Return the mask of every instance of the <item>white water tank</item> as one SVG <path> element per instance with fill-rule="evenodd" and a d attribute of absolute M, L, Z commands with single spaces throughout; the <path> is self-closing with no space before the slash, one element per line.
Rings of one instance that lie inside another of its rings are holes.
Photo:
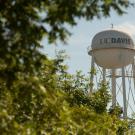
<path fill-rule="evenodd" d="M 126 33 L 117 30 L 113 30 L 107 30 L 97 33 L 94 37 L 92 41 L 91 49 L 88 53 L 93 56 L 95 61 L 99 66 L 110 69 L 113 68 L 120 68 L 127 65 L 131 64 L 133 61 L 134 56 L 135 54 L 135 50 L 133 41 L 131 37 Z"/>

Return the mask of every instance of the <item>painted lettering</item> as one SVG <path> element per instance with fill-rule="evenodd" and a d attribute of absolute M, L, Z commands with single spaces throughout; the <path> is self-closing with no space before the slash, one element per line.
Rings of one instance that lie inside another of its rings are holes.
<path fill-rule="evenodd" d="M 116 38 L 111 38 L 111 43 L 116 43 Z"/>
<path fill-rule="evenodd" d="M 121 37 L 116 38 L 112 37 L 113 38 L 108 38 L 100 39 L 100 44 L 106 43 L 104 44 L 111 43 L 117 43 L 122 44 L 120 43 L 127 44 L 131 44 L 131 40 L 126 38 L 119 38 Z"/>

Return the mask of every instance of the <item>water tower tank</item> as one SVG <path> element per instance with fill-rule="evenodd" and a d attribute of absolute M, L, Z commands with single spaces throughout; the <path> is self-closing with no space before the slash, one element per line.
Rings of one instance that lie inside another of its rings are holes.
<path fill-rule="evenodd" d="M 113 30 L 107 30 L 97 33 L 94 37 L 92 41 L 91 49 L 88 53 L 93 56 L 95 61 L 99 66 L 110 69 L 111 68 L 120 68 L 127 65 L 131 64 L 133 61 L 134 56 L 135 54 L 135 50 L 133 41 L 131 37 L 126 33 L 117 30 Z"/>

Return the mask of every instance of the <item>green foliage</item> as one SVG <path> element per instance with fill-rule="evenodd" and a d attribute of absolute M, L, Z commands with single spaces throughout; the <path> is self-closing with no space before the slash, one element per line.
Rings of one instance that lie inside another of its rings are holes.
<path fill-rule="evenodd" d="M 119 106 L 114 106 L 116 107 L 112 107 L 109 109 L 109 113 L 113 115 L 115 115 L 119 117 L 120 117 L 123 112 L 122 108 Z"/>
<path fill-rule="evenodd" d="M 89 85 L 88 86 L 89 79 L 87 78 L 79 72 L 75 75 L 68 74 L 66 70 L 68 68 L 63 63 L 63 56 L 58 55 L 56 59 L 52 60 L 49 59 L 39 51 L 42 47 L 40 43 L 43 37 L 48 39 L 49 42 L 54 42 L 58 39 L 65 42 L 67 34 L 69 34 L 65 24 L 72 26 L 76 25 L 76 18 L 84 18 L 90 20 L 94 17 L 109 16 L 110 9 L 113 8 L 118 14 L 124 13 L 122 9 L 128 7 L 132 4 L 124 0 L 97 0 L 93 1 L 89 0 L 71 0 L 69 1 L 61 0 L 0 0 L 0 78 L 0 135 L 55 135 L 62 134 L 60 135 L 89 134 L 114 134 L 118 131 L 119 127 L 123 127 L 124 122 L 115 116 L 111 117 L 106 111 L 107 104 L 110 98 L 105 86 L 101 86 L 100 90 L 92 95 L 88 95 L 88 91 Z"/>
<path fill-rule="evenodd" d="M 91 95 L 92 101 L 91 105 L 97 113 L 101 113 L 106 111 L 107 106 L 111 98 L 111 97 L 108 91 L 107 90 L 107 85 L 103 83 L 103 85 L 102 83 L 98 91 L 94 93 Z"/>

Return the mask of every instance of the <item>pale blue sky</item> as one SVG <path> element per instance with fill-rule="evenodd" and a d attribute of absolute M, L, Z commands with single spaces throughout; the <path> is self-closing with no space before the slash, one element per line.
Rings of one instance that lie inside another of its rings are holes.
<path fill-rule="evenodd" d="M 78 23 L 78 25 L 72 28 L 69 28 L 69 30 L 72 34 L 67 41 L 67 45 L 63 45 L 62 43 L 59 43 L 59 45 L 51 45 L 47 44 L 46 40 L 43 40 L 42 44 L 44 45 L 44 50 L 43 50 L 48 56 L 53 58 L 55 54 L 55 50 L 66 50 L 66 54 L 69 55 L 70 59 L 66 61 L 66 62 L 69 67 L 69 72 L 71 73 L 75 73 L 76 70 L 82 70 L 86 75 L 89 70 L 90 66 L 90 57 L 87 52 L 87 47 L 91 45 L 91 41 L 94 35 L 99 32 L 103 30 L 108 29 L 110 28 L 112 23 L 114 24 L 114 29 L 120 29 L 129 33 L 132 35 L 133 39 L 135 39 L 135 8 L 131 8 L 127 10 L 128 13 L 122 16 L 118 16 L 116 13 L 112 12 L 111 11 L 111 16 L 108 18 L 102 18 L 101 20 L 95 19 L 92 21 L 79 20 Z"/>

